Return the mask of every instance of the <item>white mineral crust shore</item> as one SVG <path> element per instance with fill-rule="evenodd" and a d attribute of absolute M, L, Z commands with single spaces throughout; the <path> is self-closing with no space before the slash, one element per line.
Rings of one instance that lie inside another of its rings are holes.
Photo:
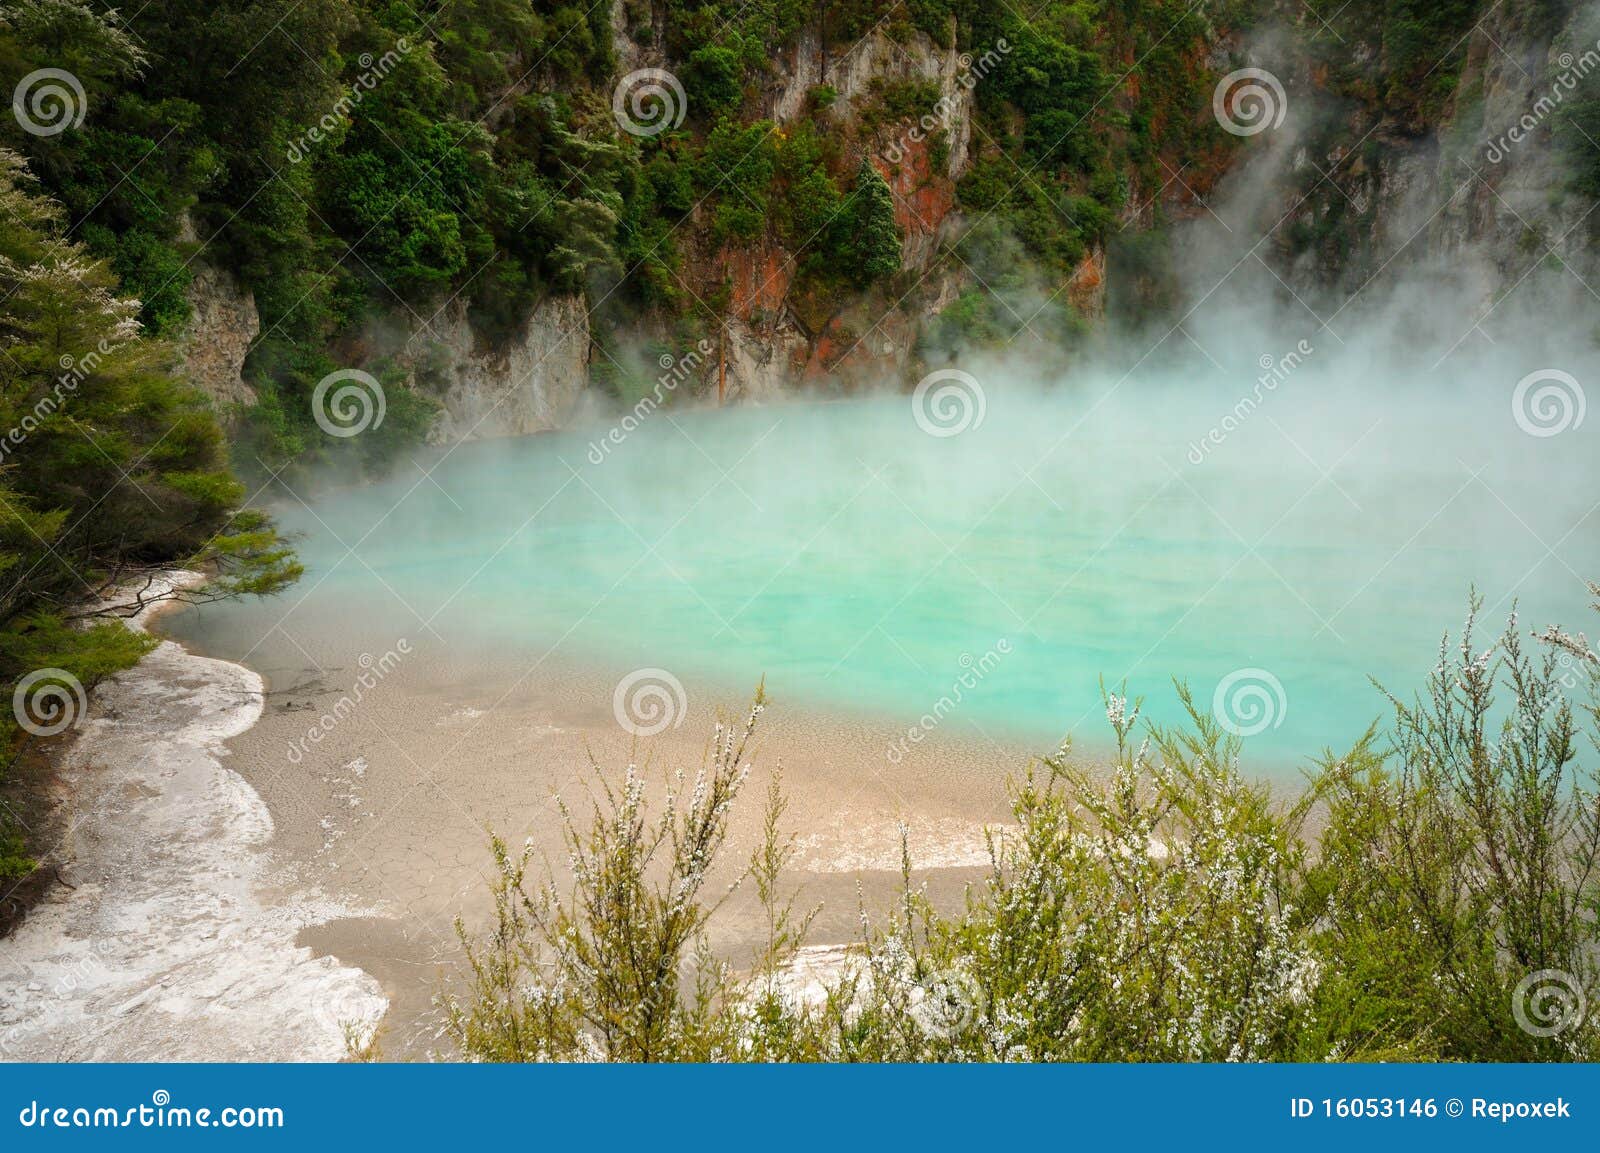
<path fill-rule="evenodd" d="M 341 917 L 371 914 L 299 888 L 275 866 L 269 849 L 274 827 L 267 806 L 244 779 L 226 766 L 223 742 L 248 730 L 262 715 L 264 685 L 259 675 L 243 666 L 191 653 L 165 640 L 137 665 L 98 686 L 60 770 L 69 831 L 47 859 L 72 886 L 56 885 L 10 938 L 0 941 L 0 1060 L 336 1060 L 345 1055 L 347 1025 L 364 1035 L 382 1017 L 388 1002 L 370 974 L 295 944 L 301 929 Z M 202 582 L 199 573 L 173 573 L 168 587 Z M 128 623 L 142 630 L 152 611 L 146 608 Z"/>

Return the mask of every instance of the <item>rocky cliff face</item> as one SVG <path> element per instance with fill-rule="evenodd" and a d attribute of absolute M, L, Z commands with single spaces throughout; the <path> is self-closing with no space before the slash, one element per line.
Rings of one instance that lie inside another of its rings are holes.
<path fill-rule="evenodd" d="M 763 95 L 763 114 L 781 125 L 800 117 L 811 89 L 824 84 L 832 88 L 837 96 L 829 111 L 829 119 L 839 124 L 859 122 L 876 82 L 919 79 L 939 85 L 938 124 L 949 133 L 948 160 L 942 175 L 954 181 L 966 170 L 971 132 L 972 88 L 965 80 L 974 62 L 954 47 L 940 48 L 924 32 L 915 32 L 902 41 L 877 28 L 845 51 L 827 52 L 815 28 L 800 31 L 792 47 L 778 56 L 772 77 Z M 884 134 L 891 139 L 910 126 L 900 125 Z"/>
<path fill-rule="evenodd" d="M 557 295 L 540 302 L 519 332 L 498 347 L 486 347 L 473 330 L 464 305 L 453 301 L 431 322 L 406 336 L 381 337 L 371 345 L 340 350 L 353 366 L 371 366 L 376 360 L 391 359 L 407 372 L 404 384 L 437 399 L 441 408 L 428 437 L 432 443 L 522 435 L 561 427 L 568 420 L 588 382 L 590 333 L 587 310 L 581 295 Z M 225 412 L 256 403 L 256 394 L 241 374 L 245 359 L 262 326 L 252 296 L 225 270 L 197 263 L 189 291 L 191 321 L 178 345 L 185 374 Z M 403 341 L 403 350 L 389 358 L 385 350 Z"/>
<path fill-rule="evenodd" d="M 1548 33 L 1529 32 L 1522 20 L 1525 5 L 1509 4 L 1488 11 L 1471 43 L 1451 117 L 1435 134 L 1440 143 L 1437 162 L 1422 174 L 1435 202 L 1442 205 L 1437 222 L 1427 229 L 1428 248 L 1436 254 L 1480 248 L 1491 262 L 1493 283 L 1483 283 L 1480 294 L 1487 297 L 1521 277 L 1533 263 L 1553 257 L 1590 280 L 1600 265 L 1589 227 L 1594 202 L 1573 187 L 1570 156 L 1557 137 L 1569 101 L 1600 95 L 1600 4 L 1580 5 Z"/>
<path fill-rule="evenodd" d="M 191 310 L 191 320 L 178 345 L 187 378 L 210 396 L 216 406 L 224 411 L 256 403 L 256 394 L 242 376 L 245 357 L 261 326 L 253 295 L 241 287 L 231 274 L 208 265 L 196 264 L 187 296 Z"/>
<path fill-rule="evenodd" d="M 534 310 L 521 331 L 498 348 L 483 347 L 472 328 L 464 305 L 453 301 L 425 332 L 414 336 L 399 360 L 410 372 L 411 385 L 435 396 L 443 406 L 429 434 L 430 442 L 439 443 L 522 435 L 559 428 L 567 422 L 587 385 L 591 337 L 587 309 L 581 295 L 559 295 L 546 298 Z"/>
<path fill-rule="evenodd" d="M 901 247 L 901 274 L 860 292 L 800 275 L 800 258 L 770 235 L 756 242 L 715 243 L 705 214 L 691 215 L 675 236 L 682 258 L 673 275 L 699 302 L 716 301 L 716 319 L 696 318 L 714 353 L 697 362 L 682 394 L 703 394 L 722 385 L 730 401 L 763 402 L 808 387 L 835 389 L 913 380 L 924 369 L 918 343 L 941 313 L 977 285 L 976 275 L 951 249 L 965 227 L 956 187 L 985 143 L 976 136 L 974 88 L 999 59 L 975 59 L 957 49 L 953 26 L 948 47 L 901 22 L 892 33 L 880 26 L 847 47 L 827 44 L 815 27 L 800 30 L 776 56 L 763 84 L 747 90 L 741 116 L 771 120 L 781 134 L 810 118 L 836 152 L 830 162 L 842 182 L 865 159 L 889 185 Z M 675 357 L 687 346 L 677 316 L 644 313 L 593 332 L 582 295 L 556 295 L 541 302 L 516 332 L 491 342 L 473 327 L 464 303 L 455 300 L 424 324 L 404 309 L 376 319 L 329 352 L 334 363 L 377 373 L 398 365 L 406 386 L 437 400 L 440 410 L 428 436 L 433 443 L 518 435 L 560 427 L 571 418 L 597 367 L 636 358 L 640 347 L 658 343 Z M 252 299 L 221 269 L 199 269 L 191 295 L 194 317 L 184 348 L 188 374 L 222 406 L 247 406 L 255 400 L 240 371 L 261 326 Z M 617 76 L 644 68 L 682 68 L 663 56 L 665 6 L 650 0 L 615 0 L 610 13 Z M 1074 272 L 1036 293 L 1089 318 L 1104 311 L 1108 255 L 1097 246 Z M 914 92 L 918 118 L 890 115 L 890 92 Z"/>
<path fill-rule="evenodd" d="M 900 378 L 911 364 L 918 335 L 928 320 L 954 299 L 963 278 L 959 271 L 939 266 L 940 249 L 960 228 L 955 184 L 970 162 L 973 62 L 953 48 L 942 48 L 921 31 L 898 40 L 877 29 L 845 51 L 828 51 L 815 29 L 806 29 L 775 59 L 773 74 L 762 95 L 762 114 L 782 127 L 802 116 L 812 90 L 826 85 L 836 96 L 820 119 L 826 128 L 870 160 L 891 187 L 902 245 L 902 269 L 912 281 L 894 300 L 869 296 L 822 302 L 794 289 L 795 256 L 772 247 L 717 253 L 715 269 L 732 287 L 731 317 L 726 327 L 726 378 L 730 397 L 758 400 L 826 380 L 839 383 Z M 937 85 L 939 96 L 931 112 L 920 120 L 870 126 L 867 111 L 881 84 L 916 80 Z"/>
<path fill-rule="evenodd" d="M 727 284 L 731 299 L 716 355 L 699 368 L 701 388 L 722 377 L 730 400 L 760 402 L 819 381 L 895 377 L 907 372 L 921 326 L 955 298 L 965 279 L 959 270 L 940 266 L 940 250 L 960 226 L 955 184 L 970 162 L 973 62 L 919 32 L 898 40 L 876 30 L 846 51 L 826 49 L 815 30 L 806 30 L 776 60 L 770 82 L 760 96 L 760 114 L 784 127 L 804 113 L 811 90 L 825 84 L 838 94 L 824 121 L 852 155 L 866 155 L 890 184 L 903 245 L 902 267 L 914 283 L 902 299 L 861 298 L 821 302 L 795 290 L 796 257 L 771 243 L 704 250 L 692 246 L 684 275 L 709 295 L 712 285 Z M 389 359 L 406 371 L 406 385 L 437 399 L 441 409 L 428 438 L 435 443 L 525 434 L 560 427 L 570 418 L 590 380 L 591 331 L 583 297 L 568 294 L 545 299 L 511 338 L 489 345 L 475 332 L 463 304 L 454 301 L 425 325 L 397 315 L 334 356 L 358 368 Z M 261 325 L 252 298 L 222 269 L 200 268 L 190 293 L 194 319 L 183 347 L 188 374 L 221 406 L 248 405 L 255 399 L 240 370 Z M 639 34 L 659 21 L 658 5 L 614 3 L 612 29 L 619 72 L 662 65 L 661 30 Z M 919 123 L 905 121 L 868 128 L 866 113 L 882 82 L 931 81 L 940 93 L 934 113 Z M 1091 297 L 1104 275 L 1103 256 L 1081 276 Z M 623 332 L 624 341 L 649 334 Z"/>
<path fill-rule="evenodd" d="M 1317 38 L 1300 6 L 1284 1 L 1278 32 L 1242 40 L 1209 33 L 1184 51 L 1218 74 L 1246 63 L 1281 75 L 1300 121 L 1287 142 L 1260 137 L 1183 166 L 1159 192 L 1127 172 L 1128 199 L 1113 234 L 1131 238 L 1174 221 L 1207 217 L 1211 192 L 1232 163 L 1279 150 L 1269 185 L 1254 193 L 1271 238 L 1262 250 L 1288 286 L 1349 294 L 1396 261 L 1444 260 L 1471 251 L 1485 301 L 1541 261 L 1554 261 L 1598 283 L 1590 198 L 1570 195 L 1551 135 L 1574 74 L 1600 85 L 1600 5 L 1517 0 L 1486 4 L 1451 62 L 1443 100 L 1397 102 L 1385 89 L 1388 46 L 1356 16 L 1340 37 Z M 697 361 L 686 394 L 724 387 L 730 401 L 763 402 L 805 387 L 908 381 L 925 368 L 921 341 L 946 309 L 982 284 L 951 247 L 966 227 L 956 182 L 993 148 L 976 123 L 973 90 L 986 65 L 903 26 L 896 34 L 874 30 L 846 50 L 827 46 L 814 28 L 801 30 L 777 55 L 762 87 L 747 91 L 744 113 L 772 120 L 781 131 L 812 118 L 848 166 L 865 157 L 892 191 L 902 274 L 870 291 L 823 296 L 800 275 L 799 261 L 770 235 L 753 243 L 715 244 L 705 221 L 691 215 L 678 236 L 683 261 L 673 273 L 700 302 L 714 301 L 721 328 L 702 334 L 716 351 Z M 454 302 L 425 326 L 394 318 L 395 332 L 349 354 L 356 365 L 387 355 L 406 371 L 408 384 L 440 401 L 433 442 L 517 435 L 560 427 L 571 418 L 591 380 L 591 368 L 636 345 L 685 346 L 671 316 L 649 317 L 594 333 L 581 295 L 557 295 L 540 302 L 517 333 L 491 346 L 474 330 L 464 306 Z M 191 376 L 222 404 L 251 403 L 239 368 L 259 326 L 252 301 L 223 272 L 201 269 L 191 294 L 195 317 L 184 349 Z M 1170 294 L 1172 275 L 1159 262 L 1123 263 L 1124 249 L 1094 244 L 1069 274 L 1027 287 L 1028 295 L 1090 322 L 1104 316 L 1119 284 L 1146 298 Z M 673 64 L 661 56 L 663 7 L 648 0 L 617 0 L 611 12 L 618 73 Z M 887 118 L 882 93 L 912 83 L 938 99 L 921 120 Z M 1547 10 L 1561 10 L 1560 20 L 1532 18 Z M 1009 259 L 1029 261 L 1021 245 Z"/>
<path fill-rule="evenodd" d="M 1276 245 L 1287 275 L 1305 287 L 1334 285 L 1351 294 L 1382 271 L 1433 263 L 1466 280 L 1471 294 L 1487 304 L 1544 260 L 1570 268 L 1587 280 L 1600 268 L 1589 223 L 1594 201 L 1573 188 L 1569 156 L 1557 137 L 1573 104 L 1600 94 L 1600 5 L 1507 0 L 1486 6 L 1459 46 L 1458 78 L 1436 119 L 1389 110 L 1358 78 L 1379 59 L 1380 47 L 1356 38 L 1343 47 L 1333 66 L 1300 55 L 1291 65 L 1289 100 L 1307 99 L 1319 119 L 1301 139 L 1279 210 L 1292 214 Z"/>

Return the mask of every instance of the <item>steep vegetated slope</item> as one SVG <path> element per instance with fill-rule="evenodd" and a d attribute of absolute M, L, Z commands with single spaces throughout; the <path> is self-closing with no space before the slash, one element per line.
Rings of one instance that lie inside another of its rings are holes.
<path fill-rule="evenodd" d="M 736 398 L 915 377 L 976 348 L 1024 344 L 1062 363 L 1110 303 L 1136 320 L 1176 308 L 1165 226 L 1200 214 L 1247 138 L 1218 87 L 1225 74 L 1255 66 L 1287 88 L 1302 138 L 1274 204 L 1287 216 L 1270 249 L 1305 284 L 1350 291 L 1414 239 L 1410 207 L 1446 192 L 1414 251 L 1492 240 L 1502 275 L 1515 279 L 1519 262 L 1586 250 L 1596 151 L 1585 6 L 1561 0 L 1354 1 L 1332 14 L 1268 0 L 1048 0 L 1027 10 L 958 0 L 617 1 L 595 6 L 508 0 L 399 4 L 362 0 L 157 0 L 125 18 L 84 0 L 8 3 L 0 50 L 8 75 L 61 68 L 80 86 L 83 118 L 44 135 L 8 122 L 5 135 L 68 213 L 77 236 L 119 276 L 149 334 L 186 341 L 190 372 L 235 418 L 245 468 L 259 473 L 336 456 L 365 470 L 382 469 L 409 443 L 528 432 L 565 423 L 588 388 L 626 404 L 661 393 L 667 361 L 675 400 L 715 388 Z M 330 372 L 368 371 L 383 390 L 383 420 L 358 439 L 332 435 L 314 421 L 313 393 Z M 1559 146 L 1485 149 L 1569 71 L 1579 82 L 1527 135 Z"/>
<path fill-rule="evenodd" d="M 8 5 L 0 51 L 8 75 L 62 68 L 82 86 L 83 121 L 44 136 L 8 123 L 5 136 L 67 210 L 83 243 L 112 264 L 151 334 L 187 340 L 194 376 L 238 417 L 243 463 L 258 472 L 333 454 L 379 469 L 407 442 L 523 432 L 562 422 L 586 386 L 628 402 L 656 387 L 659 359 L 695 353 L 691 392 L 721 383 L 735 395 L 904 375 L 969 345 L 1024 339 L 1064 348 L 1103 305 L 1105 238 L 1131 221 L 1148 221 L 1173 172 L 1200 193 L 1237 148 L 1208 111 L 1218 42 L 1248 21 L 1252 4 L 1133 0 L 1040 4 L 1027 13 L 965 0 L 564 4 L 479 0 L 417 5 L 345 0 L 158 0 L 122 17 L 88 2 L 36 0 Z M 384 423 L 358 439 L 331 437 L 312 420 L 311 394 L 330 371 L 366 369 L 385 389 Z"/>
<path fill-rule="evenodd" d="M 236 415 L 247 467 L 262 472 L 333 455 L 379 470 L 410 442 L 522 433 L 565 423 L 588 388 L 626 403 L 660 392 L 665 357 L 677 398 L 716 388 L 736 397 L 912 378 L 975 348 L 1023 343 L 1063 362 L 1110 302 L 1134 316 L 1175 306 L 1164 226 L 1199 214 L 1249 136 L 1213 98 L 1225 73 L 1256 66 L 1286 86 L 1303 136 L 1277 200 L 1290 219 L 1272 236 L 1274 257 L 1308 283 L 1357 287 L 1411 236 L 1419 188 L 1467 186 L 1424 232 L 1442 243 L 1493 239 L 1511 278 L 1518 259 L 1587 248 L 1588 228 L 1573 228 L 1593 196 L 1595 98 L 1580 85 L 1534 131 L 1561 144 L 1484 154 L 1497 124 L 1515 122 L 1564 68 L 1586 78 L 1584 5 L 1554 0 L 1352 3 L 1325 17 L 1308 5 L 1250 0 L 1048 0 L 1027 10 L 957 0 L 618 1 L 597 5 L 478 0 L 416 5 L 342 0 L 147 4 L 125 19 L 84 0 L 10 3 L 0 50 L 9 74 L 63 68 L 82 86 L 83 121 L 44 136 L 7 124 L 8 139 L 67 210 L 83 243 L 113 266 L 152 335 L 186 339 L 193 376 Z M 330 372 L 369 371 L 384 390 L 384 421 L 359 438 L 334 437 L 313 421 L 312 393 Z M 1533 223 L 1561 187 L 1571 194 L 1545 237 Z"/>

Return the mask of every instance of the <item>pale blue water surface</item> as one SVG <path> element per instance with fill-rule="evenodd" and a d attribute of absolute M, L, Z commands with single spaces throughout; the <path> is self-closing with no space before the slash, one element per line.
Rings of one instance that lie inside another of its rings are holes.
<path fill-rule="evenodd" d="M 763 673 L 778 700 L 881 717 L 886 735 L 915 724 L 968 673 L 956 716 L 986 733 L 1029 739 L 1105 733 L 1097 682 L 1127 682 L 1159 720 L 1178 715 L 1171 677 L 1185 679 L 1208 710 L 1219 683 L 1240 669 L 1265 671 L 1270 724 L 1247 739 L 1247 751 L 1285 768 L 1328 745 L 1346 746 L 1387 709 L 1370 677 L 1410 694 L 1434 662 L 1441 631 L 1458 628 L 1473 584 L 1496 628 L 1517 597 L 1525 631 L 1553 621 L 1588 628 L 1583 577 L 1600 576 L 1592 427 L 1532 437 L 1512 418 L 1509 384 L 1449 392 L 1417 387 L 1363 402 L 1304 371 L 1202 448 L 1251 382 L 1155 391 L 1133 384 L 1038 393 L 989 384 L 981 423 L 942 438 L 920 428 L 909 396 L 715 411 L 658 410 L 612 444 L 603 423 L 559 434 L 469 445 L 404 464 L 388 482 L 278 506 L 283 523 L 298 532 L 307 574 L 300 587 L 272 601 L 207 609 L 202 622 L 175 620 L 216 654 L 246 659 L 277 623 L 292 633 L 349 626 L 369 651 L 386 636 L 423 637 L 518 668 L 549 654 L 618 670 L 669 669 L 688 690 L 747 691 Z"/>

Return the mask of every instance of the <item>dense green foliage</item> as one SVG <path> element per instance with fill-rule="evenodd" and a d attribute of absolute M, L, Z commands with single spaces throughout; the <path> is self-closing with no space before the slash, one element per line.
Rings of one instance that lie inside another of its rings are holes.
<path fill-rule="evenodd" d="M 372 334 L 404 327 L 426 346 L 446 302 L 465 302 L 477 332 L 491 342 L 510 338 L 547 293 L 586 292 L 602 349 L 645 327 L 691 319 L 703 333 L 719 322 L 728 298 L 708 267 L 710 249 L 777 242 L 795 261 L 797 291 L 824 317 L 898 273 L 893 195 L 867 158 L 935 107 L 940 86 L 927 80 L 878 80 L 847 116 L 835 115 L 832 88 L 819 86 L 800 118 L 781 127 L 758 114 L 775 58 L 806 25 L 820 30 L 826 55 L 838 60 L 868 33 L 962 48 L 975 62 L 974 161 L 958 197 L 982 227 L 972 245 L 993 249 L 995 230 L 1018 236 L 1051 292 L 1139 189 L 1159 188 L 1173 168 L 1229 143 L 1195 113 L 1206 105 L 1206 38 L 1251 7 L 1240 0 L 1201 14 L 1181 0 L 1053 0 L 1028 13 L 961 0 L 664 0 L 658 24 L 643 0 L 472 0 L 411 4 L 380 0 L 157 0 L 117 12 L 86 0 L 10 0 L 0 7 L 0 64 L 8 77 L 61 67 L 81 81 L 88 116 L 68 131 L 34 136 L 7 122 L 3 136 L 66 207 L 76 235 L 119 276 L 151 335 L 175 336 L 189 319 L 185 295 L 197 254 L 237 274 L 258 305 L 262 327 L 246 369 L 261 403 L 245 415 L 243 463 L 253 470 L 350 452 L 379 469 L 426 427 L 434 405 L 424 387 L 390 396 L 390 428 L 352 447 L 327 435 L 310 420 L 310 390 L 355 350 L 381 378 L 399 349 Z M 613 116 L 612 2 L 637 41 L 661 49 L 685 96 L 684 120 L 650 136 L 621 132 Z"/>
<path fill-rule="evenodd" d="M 624 159 L 616 144 L 573 133 L 574 97 L 551 90 L 608 78 L 611 60 L 606 10 L 492 0 L 417 6 L 337 0 L 155 0 L 123 18 L 77 0 L 23 0 L 4 6 L 0 53 L 8 77 L 44 67 L 69 68 L 83 84 L 90 114 L 78 129 L 40 138 L 10 126 L 5 139 L 27 156 L 46 187 L 64 200 L 81 238 L 141 296 L 143 322 L 156 335 L 173 335 L 186 320 L 187 265 L 203 244 L 208 259 L 236 272 L 255 296 L 263 326 L 248 370 L 265 403 L 252 417 L 251 454 L 274 466 L 298 455 L 336 447 L 309 419 L 309 390 L 338 364 L 327 349 L 389 311 L 427 321 L 446 298 L 462 293 L 486 331 L 503 333 L 544 291 L 582 287 L 613 259 Z M 541 91 L 520 91 L 528 60 L 540 60 Z"/>
<path fill-rule="evenodd" d="M 870 163 L 864 161 L 857 177 L 857 186 L 853 194 L 851 228 L 854 265 L 860 277 L 869 281 L 892 275 L 900 268 L 901 246 L 895 223 L 893 197 L 887 182 Z"/>
<path fill-rule="evenodd" d="M 724 258 L 730 250 L 780 251 L 795 316 L 813 333 L 859 300 L 877 310 L 903 300 L 919 278 L 898 277 L 879 175 L 893 185 L 913 124 L 939 110 L 940 84 L 903 65 L 920 36 L 970 62 L 956 82 L 973 85 L 966 165 L 954 193 L 964 224 L 945 259 L 969 281 L 960 304 L 922 335 L 922 352 L 1010 340 L 1023 330 L 1069 345 L 1082 328 L 1063 286 L 1090 253 L 1161 223 L 1176 182 L 1204 197 L 1239 145 L 1208 113 L 1218 72 L 1246 62 L 1218 54 L 1262 20 L 1301 29 L 1290 58 L 1310 64 L 1316 88 L 1408 133 L 1425 131 L 1456 104 L 1471 30 L 1485 0 L 1357 0 L 1328 13 L 1266 0 L 1052 0 L 1023 9 L 954 0 L 608 0 L 590 7 L 571 0 L 158 0 L 115 14 L 89 0 L 12 0 L 0 5 L 0 63 L 8 76 L 57 66 L 83 82 L 89 114 L 81 126 L 50 136 L 2 130 L 68 212 L 77 237 L 113 267 L 153 335 L 179 332 L 196 254 L 238 273 L 257 301 L 263 324 L 246 369 L 261 402 L 247 414 L 241 460 L 252 469 L 343 454 L 381 470 L 426 428 L 437 405 L 422 371 L 444 305 L 463 304 L 486 342 L 509 340 L 547 293 L 583 292 L 591 304 L 597 384 L 627 390 L 615 351 L 674 331 L 703 336 L 723 322 L 734 301 Z M 309 419 L 314 384 L 352 359 L 419 387 L 393 390 L 389 423 L 356 446 L 330 438 Z M 683 100 L 651 135 L 621 131 L 612 112 L 620 72 L 610 18 L 615 5 L 628 36 L 681 83 Z M 1333 267 L 1345 265 L 1370 224 L 1338 196 L 1288 223 L 1287 243 Z M 825 73 L 795 116 L 770 120 L 775 83 L 802 30 L 819 35 Z M 893 71 L 844 102 L 835 66 L 869 34 L 888 40 Z M 1569 4 L 1513 0 L 1501 12 L 1521 34 L 1548 35 Z M 1592 176 L 1592 109 L 1575 102 L 1554 125 Z M 943 174 L 951 135 L 946 124 L 928 134 L 918 163 Z M 1343 116 L 1312 126 L 1310 156 L 1330 153 Z M 1383 133 L 1369 133 L 1346 171 L 1373 171 Z M 889 193 L 897 232 L 919 210 Z M 1321 163 L 1302 167 L 1306 182 L 1320 180 Z"/>
<path fill-rule="evenodd" d="M 1140 723 L 1138 702 L 1106 694 L 1116 748 L 1109 764 L 1088 768 L 1068 750 L 1041 760 L 1014 785 L 1014 826 L 991 831 L 991 873 L 958 913 L 936 910 L 915 884 L 907 857 L 903 895 L 887 921 L 870 927 L 822 989 L 803 989 L 789 970 L 811 922 L 780 878 L 794 846 L 780 834 L 784 798 L 773 780 L 760 846 L 742 874 L 759 896 L 767 939 L 738 971 L 711 953 L 704 930 L 720 902 L 705 898 L 747 768 L 744 755 L 762 700 L 743 727 L 719 728 L 700 772 L 672 776 L 664 804 L 652 808 L 638 770 L 606 789 L 587 822 L 567 815 L 571 882 L 529 880 L 530 859 L 496 842 L 495 924 L 483 939 L 462 930 L 471 977 L 447 999 L 452 1033 L 466 1057 L 490 1060 L 1594 1060 L 1600 1056 L 1600 1021 L 1581 1010 L 1600 991 L 1600 776 L 1600 658 L 1583 638 L 1548 629 L 1530 655 L 1514 616 L 1501 638 L 1480 651 L 1473 630 L 1476 605 L 1454 652 L 1447 643 L 1420 698 L 1398 700 L 1386 739 L 1370 731 L 1342 756 L 1324 755 L 1308 790 L 1288 805 L 1243 774 L 1240 742 L 1179 689 L 1191 721 L 1171 729 Z"/>
<path fill-rule="evenodd" d="M 0 152 L 0 428 L 8 429 L 0 447 L 0 687 L 9 700 L 14 683 L 37 670 L 56 670 L 43 685 L 87 686 L 138 659 L 150 642 L 113 621 L 77 629 L 68 622 L 93 616 L 92 600 L 109 584 L 174 562 L 215 569 L 212 595 L 273 592 L 299 575 L 292 557 L 260 513 L 240 510 L 244 487 L 229 474 L 222 431 L 204 398 L 171 375 L 172 350 L 142 333 L 139 301 L 120 295 L 111 267 L 66 235 L 61 207 L 37 194 L 22 161 L 13 153 Z M 9 767 L 23 743 L 24 708 L 0 711 L 0 766 Z M 30 869 L 10 820 L 0 822 L 0 881 Z"/>
<path fill-rule="evenodd" d="M 1103 239 L 1113 218 L 1141 197 L 1148 198 L 1187 165 L 1216 166 L 1212 156 L 1235 144 L 1206 115 L 1214 77 L 1200 60 L 1214 31 L 1241 23 L 1255 5 L 1244 3 L 1198 6 L 1161 0 L 1052 4 L 1025 19 L 1002 4 L 973 12 L 971 40 L 976 54 L 1007 44 L 998 67 L 979 86 L 978 160 L 961 185 L 962 200 L 974 209 L 996 213 L 1051 272 L 1069 271 L 1091 243 Z"/>

